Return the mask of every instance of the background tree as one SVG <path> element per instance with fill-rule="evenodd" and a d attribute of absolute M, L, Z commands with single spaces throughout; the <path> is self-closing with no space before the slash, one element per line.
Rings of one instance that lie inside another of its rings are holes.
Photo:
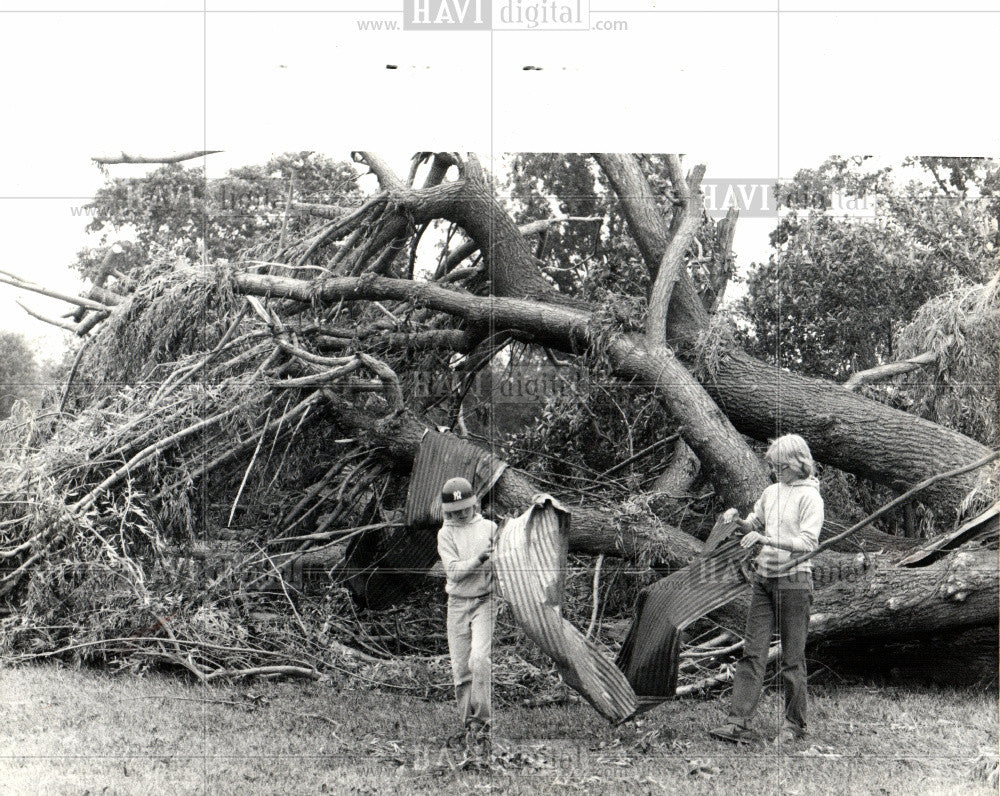
<path fill-rule="evenodd" d="M 290 202 L 322 204 L 333 207 L 351 207 L 358 199 L 356 173 L 350 163 L 340 162 L 314 152 L 282 153 L 262 165 L 234 168 L 221 177 L 207 178 L 203 167 L 189 168 L 182 164 L 165 165 L 140 178 L 111 178 L 86 207 L 94 216 L 86 230 L 99 235 L 100 246 L 80 253 L 76 268 L 93 281 L 100 282 L 105 247 L 123 236 L 134 236 L 135 248 L 127 247 L 126 256 L 119 259 L 116 269 L 125 274 L 151 254 L 158 259 L 182 258 L 196 262 L 204 253 L 211 259 L 231 260 L 253 248 L 263 254 L 278 244 L 283 229 L 287 240 L 296 239 L 309 226 L 309 218 L 298 212 L 288 213 Z"/>
<path fill-rule="evenodd" d="M 0 331 L 0 419 L 6 418 L 10 415 L 13 404 L 19 400 L 26 400 L 34 404 L 40 399 L 43 386 L 40 382 L 40 370 L 32 350 L 22 334 L 9 331 Z"/>
<path fill-rule="evenodd" d="M 846 159 L 834 156 L 816 170 L 801 170 L 790 184 L 777 187 L 778 202 L 782 215 L 770 241 L 775 251 L 767 262 L 751 267 L 742 309 L 749 321 L 748 346 L 759 355 L 798 372 L 838 380 L 897 358 L 895 337 L 929 299 L 960 284 L 986 283 L 997 268 L 997 162 L 983 159 L 913 158 L 903 165 L 918 170 L 910 181 L 900 186 L 893 180 L 907 172 L 889 168 L 872 169 L 867 158 Z M 844 215 L 846 207 L 864 211 Z"/>

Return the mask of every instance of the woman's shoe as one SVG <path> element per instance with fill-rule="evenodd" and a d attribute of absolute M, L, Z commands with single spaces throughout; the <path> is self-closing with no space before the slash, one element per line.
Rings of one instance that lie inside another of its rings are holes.
<path fill-rule="evenodd" d="M 748 728 L 734 722 L 730 722 L 726 724 L 709 730 L 709 734 L 715 737 L 732 742 L 738 743 L 750 740 L 754 737 L 753 732 Z"/>
<path fill-rule="evenodd" d="M 806 733 L 793 727 L 785 726 L 778 734 L 774 741 L 775 746 L 792 746 L 806 737 Z"/>

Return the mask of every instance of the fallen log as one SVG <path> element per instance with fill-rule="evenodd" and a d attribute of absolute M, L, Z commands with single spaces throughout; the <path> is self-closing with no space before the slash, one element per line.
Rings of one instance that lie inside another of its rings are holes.
<path fill-rule="evenodd" d="M 655 558 L 671 566 L 684 566 L 702 547 L 702 543 L 682 531 L 653 518 L 647 523 L 634 523 L 625 518 L 616 519 L 613 507 L 567 506 L 572 515 L 569 538 L 570 550 L 590 554 L 609 554 L 632 560 Z M 408 411 L 394 413 L 388 417 L 376 418 L 358 411 L 330 390 L 324 392 L 328 408 L 343 430 L 365 434 L 369 444 L 398 469 L 407 470 L 411 467 L 424 432 L 434 427 Z M 533 496 L 546 490 L 527 476 L 508 466 L 495 482 L 490 499 L 497 514 L 519 514 L 524 507 L 531 504 Z"/>
<path fill-rule="evenodd" d="M 812 609 L 808 643 L 811 650 L 826 660 L 834 660 L 849 654 L 840 650 L 846 640 L 877 644 L 917 639 L 937 633 L 986 625 L 996 628 L 1000 619 L 1000 581 L 996 551 L 973 549 L 959 551 L 926 567 L 912 568 L 898 566 L 891 555 L 870 556 L 865 566 L 863 558 L 825 552 L 814 560 L 815 600 Z M 710 616 L 718 624 L 742 635 L 749 606 L 749 593 L 744 593 Z"/>
<path fill-rule="evenodd" d="M 835 645 L 845 639 L 877 639 L 884 642 L 920 637 L 947 630 L 984 625 L 996 627 L 1000 618 L 1000 582 L 996 552 L 982 549 L 959 551 L 927 567 L 915 568 L 876 565 L 857 579 L 836 579 L 817 592 L 812 614 L 809 643 L 815 647 Z"/>

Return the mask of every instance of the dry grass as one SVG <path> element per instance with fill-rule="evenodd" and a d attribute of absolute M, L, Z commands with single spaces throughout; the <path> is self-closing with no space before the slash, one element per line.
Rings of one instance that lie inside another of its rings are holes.
<path fill-rule="evenodd" d="M 910 690 L 857 686 L 819 689 L 812 695 L 813 740 L 787 754 L 770 747 L 739 749 L 706 736 L 706 730 L 722 719 L 725 702 L 720 699 L 676 701 L 622 728 L 612 728 L 579 702 L 534 709 L 515 707 L 498 711 L 491 769 L 462 770 L 462 756 L 444 744 L 455 728 L 453 706 L 447 701 L 428 701 L 382 692 L 338 689 L 324 682 L 197 686 L 156 674 L 138 678 L 52 666 L 7 669 L 2 707 L 6 727 L 0 746 L 0 789 L 4 793 L 466 793 L 479 790 L 508 793 L 849 793 L 996 793 L 987 780 L 997 749 L 997 694 L 930 689 Z M 771 734 L 778 728 L 777 699 L 770 693 L 762 704 L 760 729 Z"/>

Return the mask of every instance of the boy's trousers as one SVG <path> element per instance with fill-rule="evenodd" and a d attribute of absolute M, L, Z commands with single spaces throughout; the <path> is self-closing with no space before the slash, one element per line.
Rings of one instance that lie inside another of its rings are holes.
<path fill-rule="evenodd" d="M 736 668 L 729 717 L 735 723 L 745 726 L 755 711 L 761 695 L 769 647 L 776 624 L 779 631 L 782 646 L 781 683 L 784 691 L 785 725 L 798 734 L 806 732 L 807 677 L 805 649 L 812 595 L 812 578 L 810 573 L 795 573 L 785 577 L 754 577 L 752 596 L 746 624 L 744 654 Z"/>
<path fill-rule="evenodd" d="M 499 600 L 493 593 L 472 598 L 449 596 L 447 611 L 447 634 L 456 696 L 463 725 L 467 726 L 475 722 L 489 723 L 491 719 L 491 646 Z"/>

